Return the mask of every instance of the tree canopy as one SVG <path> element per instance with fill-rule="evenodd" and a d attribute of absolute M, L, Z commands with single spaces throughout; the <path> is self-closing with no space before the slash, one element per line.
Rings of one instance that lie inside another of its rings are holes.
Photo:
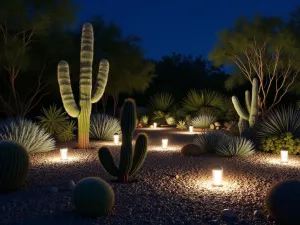
<path fill-rule="evenodd" d="M 238 69 L 238 73 L 227 80 L 226 87 L 231 89 L 240 84 L 244 84 L 245 80 L 251 83 L 254 77 L 257 77 L 259 81 L 259 105 L 261 112 L 265 112 L 271 109 L 279 103 L 286 94 L 292 90 L 297 79 L 300 69 L 300 58 L 299 43 L 296 38 L 295 33 L 278 17 L 267 17 L 255 16 L 251 21 L 244 18 L 239 19 L 233 27 L 222 31 L 219 36 L 218 43 L 210 54 L 209 59 L 214 61 L 217 65 L 224 64 L 230 66 L 234 65 Z"/>

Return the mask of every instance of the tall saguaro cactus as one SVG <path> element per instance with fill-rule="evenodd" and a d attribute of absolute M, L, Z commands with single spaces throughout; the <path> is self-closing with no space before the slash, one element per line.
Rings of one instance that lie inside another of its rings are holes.
<path fill-rule="evenodd" d="M 122 140 L 119 169 L 115 164 L 112 156 L 108 148 L 104 147 L 100 148 L 98 153 L 100 161 L 107 172 L 113 176 L 117 177 L 119 181 L 123 182 L 127 182 L 130 176 L 134 175 L 138 171 L 142 165 L 145 159 L 147 150 L 147 146 L 148 140 L 146 134 L 142 133 L 138 135 L 136 142 L 134 152 L 132 144 L 133 134 L 136 127 L 136 108 L 134 100 L 130 99 L 127 99 L 124 104 L 122 109 L 121 116 L 121 120 Z"/>
<path fill-rule="evenodd" d="M 107 83 L 109 67 L 109 64 L 107 60 L 101 60 L 99 67 L 98 75 L 95 86 L 92 94 L 92 69 L 94 49 L 94 37 L 93 28 L 90 23 L 84 23 L 82 30 L 81 46 L 80 59 L 80 95 L 79 106 L 76 104 L 73 93 L 70 80 L 69 67 L 68 63 L 64 61 L 59 62 L 58 67 L 58 79 L 60 90 L 61 95 L 64 107 L 67 112 L 71 117 L 78 118 L 78 148 L 87 149 L 89 145 L 89 132 L 90 126 L 91 104 L 99 101 L 103 94 Z"/>
<path fill-rule="evenodd" d="M 241 119 L 249 121 L 249 127 L 251 128 L 254 126 L 256 118 L 258 114 L 258 81 L 255 77 L 253 80 L 252 89 L 252 93 L 251 93 L 247 90 L 245 93 L 245 99 L 247 110 L 248 112 L 245 111 L 241 105 L 237 97 L 236 96 L 232 96 L 232 100 L 234 107 Z M 251 104 L 250 102 L 251 100 Z"/>

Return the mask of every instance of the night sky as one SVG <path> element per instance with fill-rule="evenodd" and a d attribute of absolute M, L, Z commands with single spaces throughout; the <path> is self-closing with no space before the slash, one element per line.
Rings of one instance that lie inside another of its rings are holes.
<path fill-rule="evenodd" d="M 89 19 L 92 15 L 101 14 L 106 21 L 113 20 L 122 28 L 125 34 L 129 34 L 138 35 L 142 40 L 142 46 L 145 51 L 148 58 L 159 59 L 165 55 L 169 55 L 173 52 L 177 52 L 185 54 L 191 54 L 195 56 L 200 54 L 206 57 L 209 52 L 214 46 L 217 39 L 216 34 L 224 28 L 232 26 L 237 18 L 241 16 L 252 16 L 257 12 L 261 14 L 269 16 L 278 15 L 288 18 L 290 12 L 295 9 L 296 5 L 300 4 L 299 0 L 214 0 L 207 0 L 203 1 L 197 0 L 109 0 L 102 1 L 96 0 L 76 0 L 74 1 L 82 5 L 82 9 L 79 14 L 78 24 L 81 24 Z"/>

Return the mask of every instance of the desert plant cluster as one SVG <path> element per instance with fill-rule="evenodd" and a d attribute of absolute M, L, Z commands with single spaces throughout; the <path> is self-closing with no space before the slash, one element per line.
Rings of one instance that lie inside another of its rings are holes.
<path fill-rule="evenodd" d="M 174 167 L 174 174 L 169 176 L 179 180 L 196 170 L 190 167 L 181 175 L 176 172 L 184 164 L 198 164 L 195 168 L 201 167 L 203 162 L 220 161 L 224 164 L 218 167 L 226 175 L 226 167 L 232 173 L 236 173 L 235 177 L 244 176 L 240 171 L 231 168 L 231 164 L 245 165 L 253 159 L 257 161 L 278 158 L 278 162 L 272 168 L 284 167 L 288 175 L 290 162 L 287 156 L 291 157 L 293 164 L 300 163 L 300 109 L 297 104 L 281 101 L 293 84 L 300 69 L 293 65 L 294 57 L 289 60 L 290 71 L 284 66 L 285 60 L 281 60 L 279 49 L 269 55 L 256 45 L 247 44 L 243 53 L 247 55 L 250 67 L 245 66 L 244 57 L 238 57 L 239 51 L 219 45 L 210 56 L 216 61 L 232 60 L 241 71 L 235 83 L 229 77 L 225 83 L 232 88 L 237 83 L 247 84 L 241 93 L 216 90 L 212 88 L 190 88 L 182 96 L 168 91 L 155 91 L 142 106 L 133 97 L 119 98 L 120 93 L 127 88 L 129 92 L 146 90 L 154 77 L 148 64 L 144 65 L 149 73 L 135 79 L 147 80 L 145 85 L 134 87 L 126 70 L 123 75 L 128 77 L 114 86 L 110 81 L 115 79 L 117 73 L 113 63 L 119 63 L 117 58 L 100 59 L 99 65 L 94 66 L 95 44 L 94 26 L 88 22 L 83 25 L 81 35 L 79 72 L 71 75 L 73 61 L 60 61 L 57 65 L 57 90 L 62 104 L 54 103 L 40 108 L 39 115 L 32 117 L 27 115 L 34 106 L 33 102 L 28 102 L 24 105 L 16 104 L 0 122 L 0 192 L 2 196 L 20 192 L 25 189 L 34 190 L 35 186 L 31 184 L 38 167 L 35 159 L 43 159 L 42 167 L 47 168 L 46 161 L 55 155 L 59 158 L 49 170 L 57 166 L 73 174 L 68 166 L 74 163 L 71 156 L 75 157 L 77 152 L 83 152 L 94 161 L 92 166 L 85 162 L 83 158 L 77 157 L 76 167 L 93 167 L 86 175 L 80 172 L 80 179 L 71 182 L 71 204 L 75 212 L 84 218 L 109 216 L 118 212 L 122 194 L 122 188 L 133 189 L 137 183 L 148 185 L 147 179 L 151 179 L 151 185 L 159 184 L 163 178 L 156 175 L 152 177 L 157 165 L 178 156 L 180 163 L 159 166 L 165 167 L 166 171 L 161 176 Z M 300 224 L 300 218 L 295 209 L 300 197 L 300 181 L 295 179 L 278 179 L 262 191 L 263 205 L 261 210 L 257 210 L 256 215 L 264 216 L 271 221 L 275 220 L 281 224 Z M 253 52 L 264 54 L 269 63 L 275 58 L 275 63 L 260 68 Z M 235 224 L 237 217 L 228 209 L 223 209 L 221 218 L 229 224 Z M 208 185 L 211 190 L 224 190 L 236 181 L 228 179 L 223 185 Z M 113 111 L 109 111 L 107 105 L 108 95 L 114 97 Z M 222 45 L 232 35 L 229 31 L 222 36 L 220 41 Z M 139 194 L 155 199 L 160 198 L 139 190 Z M 232 59 L 220 54 L 226 51 L 234 52 Z M 161 154 L 156 161 L 151 158 L 156 150 Z M 274 94 L 274 99 L 268 106 L 268 101 L 270 93 Z M 247 25 L 246 30 L 260 22 L 259 20 Z M 291 168 L 291 173 L 299 173 L 299 167 Z M 235 49 L 239 38 L 230 46 Z M 79 92 L 75 92 L 74 82 L 79 88 Z M 180 192 L 172 191 L 172 195 L 179 195 Z M 267 71 L 265 81 L 262 70 Z M 266 170 L 273 173 L 270 165 Z M 25 112 L 20 109 L 27 106 Z M 118 107 L 119 100 L 123 105 Z M 281 80 L 283 86 L 278 87 Z M 272 90 L 272 82 L 276 83 Z M 100 111 L 99 103 L 103 103 Z M 283 52 L 287 46 L 282 46 Z M 6 102 L 8 106 L 14 103 Z M 200 174 L 201 180 L 205 177 Z"/>

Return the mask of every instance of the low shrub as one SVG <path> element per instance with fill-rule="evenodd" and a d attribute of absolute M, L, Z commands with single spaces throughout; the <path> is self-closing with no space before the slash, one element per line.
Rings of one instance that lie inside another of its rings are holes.
<path fill-rule="evenodd" d="M 195 117 L 191 120 L 191 124 L 192 124 L 194 128 L 209 128 L 211 123 L 212 125 L 215 121 L 216 123 L 217 118 L 215 116 L 207 115 L 201 115 L 196 117 Z"/>
<path fill-rule="evenodd" d="M 113 137 L 115 133 L 116 133 L 120 134 L 121 132 L 120 124 L 119 120 L 113 117 L 109 116 L 105 114 L 95 114 L 91 116 L 90 128 L 90 132 L 91 138 L 100 140 L 105 141 L 109 141 L 113 140 Z"/>
<path fill-rule="evenodd" d="M 74 131 L 76 130 L 76 125 L 74 121 L 69 121 L 67 124 L 63 125 L 57 134 L 58 135 L 56 135 L 59 141 L 64 142 L 69 141 L 74 139 L 75 137 Z"/>
<path fill-rule="evenodd" d="M 143 115 L 142 117 L 141 115 L 140 122 L 141 124 L 145 126 L 146 125 L 148 125 L 149 117 L 147 115 Z"/>
<path fill-rule="evenodd" d="M 275 136 L 266 138 L 262 140 L 261 144 L 262 150 L 267 152 L 274 153 L 280 153 L 281 148 L 286 148 L 289 152 L 291 154 L 299 154 L 300 152 L 300 138 L 294 138 L 292 134 L 293 133 L 287 132 L 279 136 Z"/>
<path fill-rule="evenodd" d="M 0 127 L 0 140 L 9 140 L 14 141 L 18 143 L 24 147 L 27 151 L 29 153 L 47 152 L 55 149 L 55 141 L 48 132 L 38 124 L 26 119 L 18 119 L 18 120 L 7 123 L 4 122 Z"/>

